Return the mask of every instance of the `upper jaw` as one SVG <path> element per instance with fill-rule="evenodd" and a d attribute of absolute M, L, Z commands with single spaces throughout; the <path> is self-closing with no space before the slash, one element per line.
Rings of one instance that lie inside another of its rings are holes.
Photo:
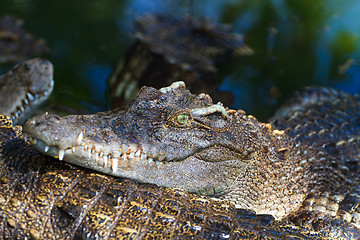
<path fill-rule="evenodd" d="M 113 144 L 119 142 L 117 137 L 106 124 L 106 122 L 101 120 L 87 124 L 83 121 L 93 121 L 90 115 L 86 116 L 73 116 L 59 117 L 55 115 L 46 114 L 34 117 L 26 122 L 24 125 L 24 131 L 25 135 L 32 139 L 38 147 L 42 147 L 47 150 L 52 150 L 49 148 L 54 148 L 60 152 L 62 151 L 73 150 L 79 147 L 82 147 L 93 152 L 101 152 L 107 155 L 111 153 L 114 155 L 123 152 L 120 150 L 121 144 L 115 145 Z M 59 158 L 63 158 L 61 152 Z M 118 151 L 114 151 L 115 148 Z"/>
<path fill-rule="evenodd" d="M 64 159 L 75 163 L 79 165 L 89 164 L 89 162 L 102 162 L 104 165 L 112 159 L 124 159 L 122 160 L 137 158 L 150 162 L 154 161 L 156 163 L 164 160 L 165 153 L 161 151 L 154 145 L 139 142 L 128 137 L 136 134 L 122 130 L 122 135 L 116 134 L 110 126 L 110 122 L 109 118 L 101 118 L 101 116 L 92 117 L 92 115 L 59 117 L 54 115 L 44 114 L 33 118 L 24 123 L 24 134 L 25 138 L 35 145 L 36 148 L 45 153 L 61 160 Z M 88 125 L 83 123 L 88 121 Z"/>
<path fill-rule="evenodd" d="M 124 123 L 118 124 L 117 133 L 112 129 L 114 124 L 111 112 L 92 115 L 78 115 L 62 117 L 46 114 L 34 117 L 24 124 L 24 132 L 25 138 L 35 145 L 37 149 L 47 154 L 57 158 L 71 162 L 78 165 L 87 166 L 90 164 L 94 164 L 106 166 L 108 165 L 115 171 L 120 162 L 116 163 L 115 161 L 132 160 L 144 161 L 150 164 L 159 164 L 172 163 L 180 161 L 199 151 L 196 147 L 187 147 L 180 151 L 176 148 L 172 148 L 170 144 L 163 144 L 161 141 L 157 142 L 152 133 L 148 133 L 148 138 L 136 139 L 140 133 L 134 132 L 128 124 Z M 119 129 L 119 125 L 124 125 L 123 129 Z M 136 138 L 129 138 L 129 136 L 136 136 Z M 206 149 L 206 146 L 201 147 Z"/>
<path fill-rule="evenodd" d="M 13 122 L 13 124 L 20 124 L 24 122 L 27 118 L 29 118 L 36 108 L 40 105 L 48 98 L 51 93 L 53 89 L 54 83 L 53 79 L 51 77 L 51 79 L 44 90 L 44 91 L 34 93 L 30 91 L 26 91 L 25 90 L 26 94 L 19 94 L 15 96 L 19 95 L 24 97 L 15 99 L 16 104 L 14 104 L 14 107 L 10 109 L 9 115 L 11 118 Z"/>

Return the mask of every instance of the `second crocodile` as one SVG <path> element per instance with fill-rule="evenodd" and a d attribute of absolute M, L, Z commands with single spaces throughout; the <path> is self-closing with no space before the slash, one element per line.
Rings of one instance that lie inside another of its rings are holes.
<path fill-rule="evenodd" d="M 0 113 L 9 116 L 14 124 L 21 124 L 33 114 L 34 110 L 46 100 L 52 92 L 54 84 L 53 77 L 53 65 L 47 60 L 39 58 L 34 58 L 20 63 L 15 66 L 5 74 L 0 77 Z"/>

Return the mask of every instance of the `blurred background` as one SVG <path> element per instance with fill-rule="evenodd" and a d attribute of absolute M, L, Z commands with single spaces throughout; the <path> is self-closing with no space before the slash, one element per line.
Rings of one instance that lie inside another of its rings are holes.
<path fill-rule="evenodd" d="M 11 15 L 24 21 L 23 28 L 35 36 L 45 39 L 51 51 L 44 56 L 55 65 L 55 89 L 49 101 L 51 105 L 62 105 L 80 112 L 95 112 L 111 109 L 107 94 L 107 81 L 128 48 L 134 40 L 133 21 L 147 13 L 166 14 L 182 17 L 191 14 L 200 18 L 208 17 L 213 23 L 223 23 L 231 25 L 234 32 L 242 34 L 245 42 L 253 51 L 253 55 L 246 57 L 235 57 L 218 67 L 218 73 L 222 83 L 220 89 L 231 92 L 236 97 L 232 108 L 244 110 L 262 120 L 266 120 L 282 102 L 294 92 L 304 86 L 314 85 L 331 86 L 354 94 L 360 92 L 360 23 L 359 18 L 360 2 L 355 0 L 342 1 L 338 0 L 260 0 L 256 1 L 244 0 L 198 0 L 191 2 L 187 1 L 153 0 L 96 0 L 60 1 L 36 0 L 0 0 L 0 15 Z M 0 65 L 0 74 L 5 73 L 13 64 Z"/>

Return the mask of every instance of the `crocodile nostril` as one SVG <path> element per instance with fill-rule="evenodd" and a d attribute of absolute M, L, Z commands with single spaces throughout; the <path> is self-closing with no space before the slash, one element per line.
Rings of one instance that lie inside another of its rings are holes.
<path fill-rule="evenodd" d="M 45 114 L 44 119 L 51 123 L 56 123 L 54 124 L 60 123 L 60 117 L 56 115 L 46 115 Z"/>
<path fill-rule="evenodd" d="M 50 64 L 52 64 L 48 61 L 44 60 L 41 64 L 42 64 L 42 66 L 45 70 L 49 70 L 51 66 Z"/>
<path fill-rule="evenodd" d="M 36 127 L 40 127 L 38 126 L 42 125 L 42 122 L 38 121 L 35 121 L 33 125 Z"/>
<path fill-rule="evenodd" d="M 31 69 L 31 64 L 29 63 L 24 63 L 23 65 L 23 69 L 26 71 L 30 71 Z"/>

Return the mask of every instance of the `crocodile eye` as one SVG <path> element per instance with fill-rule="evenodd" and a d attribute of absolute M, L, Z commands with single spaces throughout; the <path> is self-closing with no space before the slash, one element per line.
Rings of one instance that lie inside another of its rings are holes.
<path fill-rule="evenodd" d="M 176 118 L 178 123 L 178 124 L 183 125 L 187 124 L 189 119 L 189 115 L 187 114 L 179 114 L 179 116 L 178 114 Z"/>

